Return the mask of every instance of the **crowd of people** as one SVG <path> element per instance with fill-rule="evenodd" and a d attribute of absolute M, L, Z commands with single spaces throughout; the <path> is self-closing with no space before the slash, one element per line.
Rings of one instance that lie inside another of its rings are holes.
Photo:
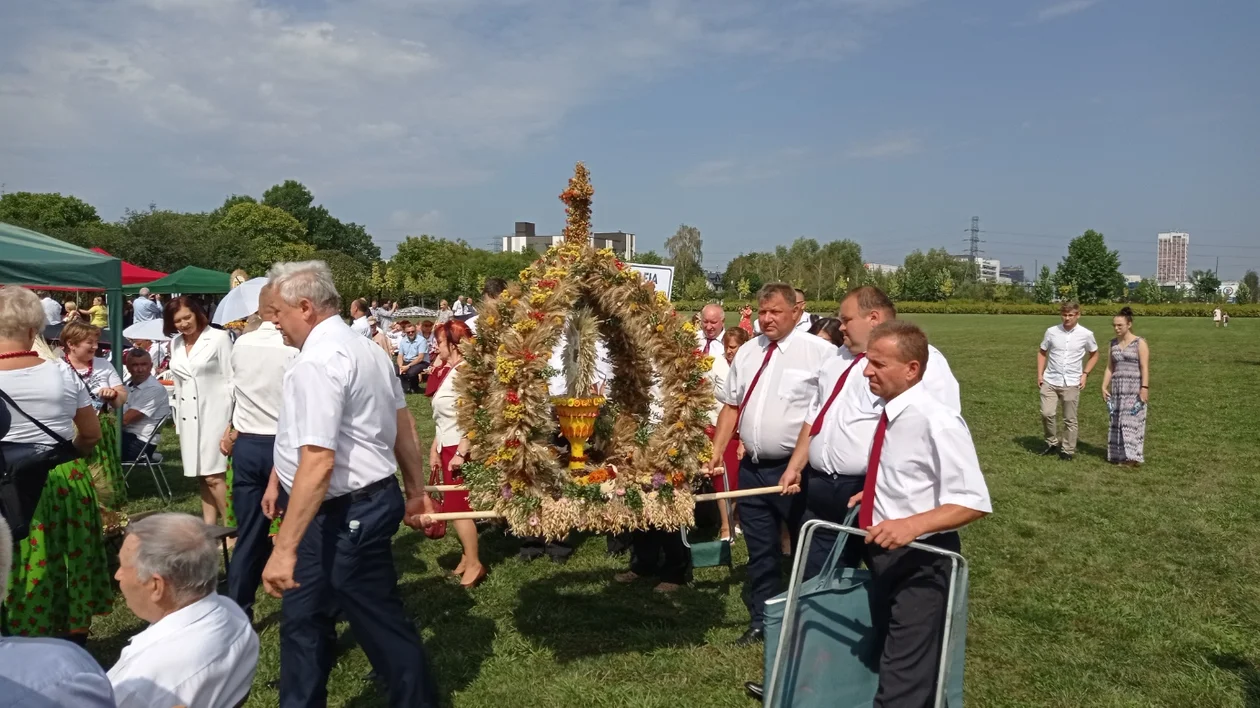
<path fill-rule="evenodd" d="M 259 653 L 252 613 L 259 588 L 281 599 L 279 705 L 323 705 L 334 655 L 334 621 L 344 616 L 388 692 L 391 706 L 437 706 L 436 689 L 421 638 L 399 595 L 390 542 L 401 523 L 435 537 L 444 532 L 428 515 L 469 510 L 466 492 L 429 496 L 426 484 L 458 485 L 470 450 L 468 431 L 459 428 L 454 385 L 464 364 L 458 345 L 476 333 L 476 312 L 462 297 L 431 321 L 396 319 L 398 304 L 352 301 L 349 324 L 326 264 L 276 264 L 259 296 L 257 316 L 236 341 L 210 324 L 200 300 L 181 296 L 160 305 L 143 292 L 131 305 L 132 317 L 160 315 L 170 349 L 143 342 L 125 352 L 126 380 L 98 352 L 100 328 L 76 319 L 64 324 L 59 357 L 40 342 L 52 313 L 47 301 L 22 288 L 0 288 L 0 387 L 10 398 L 0 449 L 5 463 L 50 458 L 45 480 L 5 562 L 4 633 L 72 641 L 0 639 L 0 676 L 46 697 L 75 696 L 72 705 L 235 706 L 248 695 Z M 755 323 L 750 308 L 728 329 L 722 307 L 710 304 L 697 313 L 697 348 L 716 360 L 711 375 L 717 396 L 709 431 L 717 453 L 704 470 L 718 491 L 775 486 L 779 493 L 747 497 L 721 512 L 720 538 L 744 537 L 748 550 L 746 601 L 749 621 L 741 646 L 764 640 L 765 603 L 783 590 L 782 563 L 807 519 L 842 522 L 854 508 L 867 540 L 845 543 L 842 565 L 866 565 L 874 575 L 873 616 L 882 644 L 878 705 L 928 705 L 935 688 L 948 588 L 948 566 L 940 556 L 906 547 L 914 540 L 958 553 L 958 530 L 993 510 L 949 363 L 917 326 L 898 319 L 895 304 L 875 286 L 856 287 L 842 301 L 836 318 L 809 315 L 803 291 L 771 283 L 758 292 Z M 114 598 L 102 528 L 103 496 L 126 494 L 113 436 L 119 435 L 126 460 L 152 450 L 164 418 L 174 417 L 185 476 L 198 478 L 202 515 L 158 514 L 128 524 L 115 575 L 126 603 L 150 627 L 135 637 L 106 675 L 81 649 L 94 616 L 110 612 Z M 1039 349 L 1037 378 L 1049 452 L 1071 459 L 1075 451 L 1077 402 L 1098 356 L 1093 334 L 1077 323 L 1080 308 L 1065 302 L 1062 323 L 1048 329 Z M 1126 307 L 1117 317 L 1102 388 L 1112 416 L 1108 458 L 1123 464 L 1141 463 L 1150 354 Z M 616 582 L 653 578 L 659 592 L 673 592 L 691 580 L 690 557 L 678 533 L 647 529 L 609 542 L 629 546 L 630 566 Z M 463 552 L 453 572 L 465 589 L 477 586 L 487 575 L 473 520 L 451 522 Z M 224 598 L 215 593 L 219 570 L 213 526 L 230 518 L 238 529 Z M 427 446 L 420 439 L 403 393 L 429 395 L 436 433 Z M 572 550 L 566 539 L 522 539 L 521 557 L 565 561 Z M 816 575 L 841 538 L 820 531 L 806 559 L 806 576 Z M 482 293 L 491 303 L 507 285 L 491 277 Z M 175 411 L 155 375 L 173 378 Z M 612 376 L 605 365 L 596 376 L 599 388 Z M 116 428 L 110 409 L 122 409 L 122 430 Z"/>

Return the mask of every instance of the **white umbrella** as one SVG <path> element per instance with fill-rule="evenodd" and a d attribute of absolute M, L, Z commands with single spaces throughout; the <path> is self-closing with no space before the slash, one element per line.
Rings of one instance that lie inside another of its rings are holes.
<path fill-rule="evenodd" d="M 257 312 L 260 291 L 268 282 L 267 277 L 258 277 L 247 281 L 230 290 L 219 303 L 215 310 L 212 320 L 214 324 L 222 325 L 245 318 Z"/>
<path fill-rule="evenodd" d="M 140 340 L 166 341 L 170 339 L 163 331 L 164 322 L 160 318 L 140 322 L 132 325 L 123 330 L 123 336 L 130 340 L 142 339 Z"/>

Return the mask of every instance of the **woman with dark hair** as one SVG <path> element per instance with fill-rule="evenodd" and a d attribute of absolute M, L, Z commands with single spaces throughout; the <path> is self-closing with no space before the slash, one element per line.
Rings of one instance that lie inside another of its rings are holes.
<path fill-rule="evenodd" d="M 98 500 L 104 510 L 117 510 L 125 499 L 125 486 L 118 449 L 119 433 L 115 411 L 122 408 L 127 399 L 127 388 L 110 360 L 95 356 L 101 338 L 101 330 L 95 326 L 73 320 L 64 326 L 60 334 L 66 364 L 83 383 L 99 416 L 102 439 L 89 455 L 86 460 L 97 490 Z M 105 513 L 107 517 L 114 517 L 114 513 Z M 115 520 L 110 518 L 107 525 Z"/>
<path fill-rule="evenodd" d="M 86 639 L 93 615 L 109 613 L 114 596 L 97 501 L 86 460 L 76 459 L 52 467 L 31 515 L 29 535 L 16 547 L 8 587 L 0 590 L 7 593 L 5 634 L 64 637 L 82 644 Z M 46 318 L 38 298 L 23 287 L 0 287 L 0 386 L 23 413 L 1 404 L 11 421 L 0 439 L 0 451 L 8 465 L 45 452 L 57 442 L 31 420 L 36 420 L 61 437 L 71 441 L 80 454 L 89 454 L 101 439 L 99 421 L 84 383 L 61 361 L 53 361 L 38 339 Z"/>
<path fill-rule="evenodd" d="M 460 469 L 465 461 L 470 444 L 465 431 L 458 428 L 457 398 L 454 385 L 457 372 L 464 362 L 458 345 L 472 335 L 465 322 L 452 319 L 434 326 L 434 334 L 439 357 L 444 364 L 430 372 L 425 392 L 431 398 L 436 431 L 430 450 L 430 466 L 433 479 L 440 477 L 442 484 L 464 484 Z M 463 549 L 463 556 L 453 572 L 461 577 L 461 585 L 466 588 L 476 587 L 485 577 L 488 572 L 479 557 L 477 531 L 474 520 L 457 520 L 452 522 Z M 461 512 L 470 510 L 466 491 L 444 493 L 439 512 Z"/>
<path fill-rule="evenodd" d="M 1133 312 L 1126 305 L 1112 321 L 1116 337 L 1110 343 L 1108 362 L 1102 382 L 1102 393 L 1110 411 L 1108 458 L 1110 462 L 1129 467 L 1138 467 L 1144 460 L 1143 450 L 1149 387 L 1149 350 L 1146 340 L 1134 334 L 1132 330 Z"/>
<path fill-rule="evenodd" d="M 231 353 L 231 339 L 227 332 L 210 327 L 208 318 L 199 301 L 187 296 L 179 296 L 166 303 L 163 315 L 165 333 L 171 337 L 169 369 L 174 379 L 176 412 L 175 419 L 185 477 L 199 477 L 203 519 L 208 524 L 215 524 L 218 517 L 228 520 L 226 478 L 228 459 L 220 449 L 221 438 L 231 419 L 233 407 Z"/>
<path fill-rule="evenodd" d="M 840 330 L 840 319 L 829 317 L 822 317 L 815 320 L 809 328 L 809 333 L 820 337 L 836 345 L 838 348 L 843 345 L 843 335 Z"/>

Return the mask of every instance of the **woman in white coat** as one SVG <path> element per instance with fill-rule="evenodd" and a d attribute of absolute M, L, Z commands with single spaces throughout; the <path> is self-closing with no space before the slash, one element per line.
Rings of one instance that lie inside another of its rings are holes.
<path fill-rule="evenodd" d="M 227 475 L 228 458 L 220 451 L 220 440 L 232 417 L 233 403 L 230 336 L 226 332 L 211 328 L 206 314 L 199 302 L 186 296 L 180 296 L 167 303 L 164 309 L 164 332 L 172 337 L 169 368 L 175 383 L 176 428 L 180 443 L 184 476 L 200 478 L 203 519 L 207 524 L 215 524 L 218 516 L 226 519 Z"/>

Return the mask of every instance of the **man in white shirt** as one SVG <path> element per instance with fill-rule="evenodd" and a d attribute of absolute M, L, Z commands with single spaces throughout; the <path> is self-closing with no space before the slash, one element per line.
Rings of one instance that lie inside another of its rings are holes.
<path fill-rule="evenodd" d="M 350 313 L 352 322 L 350 326 L 351 330 L 367 338 L 371 338 L 370 324 L 368 321 L 368 309 L 367 300 L 360 298 L 353 301 L 350 306 Z"/>
<path fill-rule="evenodd" d="M 61 707 L 70 708 L 116 708 L 113 689 L 105 672 L 85 650 L 72 642 L 53 638 L 0 636 L 0 708 L 43 708 Z M 4 518 L 0 516 L 0 588 L 8 588 L 9 575 L 13 564 L 14 545 L 10 530 Z M 4 601 L 6 594 L 0 594 L 0 604 Z M 0 406 L 7 415 L 7 407 Z M 5 429 L 0 423 L 0 433 Z"/>
<path fill-rule="evenodd" d="M 233 708 L 248 696 L 258 660 L 259 640 L 247 617 L 234 602 L 215 593 L 220 561 L 210 527 L 189 514 L 161 513 L 130 523 L 119 556 L 119 568 L 115 575 L 130 610 L 151 625 L 132 638 L 109 673 L 119 708 L 145 708 L 183 705 L 201 708 Z"/>
<path fill-rule="evenodd" d="M 794 329 L 804 332 L 808 332 L 812 325 L 814 318 L 812 314 L 806 312 L 806 302 L 804 290 L 798 288 L 793 291 L 795 295 L 794 316 Z M 762 334 L 761 324 L 759 319 L 753 321 L 753 331 L 754 335 L 758 335 Z"/>
<path fill-rule="evenodd" d="M 133 316 L 133 322 L 136 323 L 153 320 L 162 319 L 163 315 L 162 307 L 151 299 L 149 288 L 141 288 L 139 294 L 134 300 L 132 304 Z"/>
<path fill-rule="evenodd" d="M 62 324 L 62 305 L 54 299 L 46 292 L 41 293 L 40 302 L 45 315 L 46 323 L 50 325 Z"/>
<path fill-rule="evenodd" d="M 129 374 L 128 394 L 123 413 L 122 450 L 124 460 L 135 460 L 145 451 L 146 445 L 151 449 L 161 440 L 157 432 L 158 423 L 170 414 L 169 396 L 164 386 L 152 376 L 153 364 L 150 354 L 143 349 L 130 349 L 125 354 L 125 366 Z"/>
<path fill-rule="evenodd" d="M 274 303 L 274 286 L 268 282 L 259 292 L 258 314 L 264 320 L 256 330 L 241 334 L 231 352 L 233 415 L 222 444 L 224 452 L 233 456 L 233 509 L 237 523 L 238 535 L 227 577 L 227 595 L 237 603 L 252 621 L 252 610 L 264 567 L 271 553 L 270 522 L 285 505 L 285 498 L 273 469 L 273 451 L 282 401 L 284 375 L 299 350 L 285 344 L 283 336 L 270 320 Z"/>
<path fill-rule="evenodd" d="M 460 295 L 456 299 L 452 307 L 452 317 L 463 317 L 466 313 L 464 301 L 464 296 Z"/>
<path fill-rule="evenodd" d="M 1078 432 L 1077 412 L 1080 392 L 1086 387 L 1087 377 L 1098 360 L 1098 346 L 1092 332 L 1079 324 L 1080 308 L 1078 303 L 1069 299 L 1061 305 L 1062 323 L 1047 329 L 1040 345 L 1037 357 L 1037 385 L 1040 392 L 1040 406 L 1045 433 L 1046 447 L 1042 455 L 1058 454 L 1062 460 L 1071 461 L 1074 455 Z M 1063 437 L 1059 439 L 1056 415 L 1060 402 L 1063 410 Z"/>
<path fill-rule="evenodd" d="M 280 707 L 324 706 L 336 638 L 335 620 L 340 609 L 376 672 L 388 687 L 390 705 L 425 708 L 439 705 L 425 650 L 413 622 L 406 614 L 398 590 L 391 541 L 401 521 L 421 529 L 434 504 L 424 490 L 427 473 L 413 420 L 390 362 L 373 342 L 351 331 L 339 317 L 340 299 L 329 268 L 321 261 L 275 264 L 268 275 L 275 289 L 271 318 L 289 343 L 301 350 L 284 376 L 282 403 L 274 452 L 275 471 L 289 498 L 283 522 L 263 574 L 264 589 L 283 600 L 280 636 Z M 394 472 L 402 470 L 407 499 L 405 503 Z"/>
<path fill-rule="evenodd" d="M 857 526 L 869 532 L 864 545 L 864 561 L 872 573 L 871 604 L 872 624 L 880 644 L 879 685 L 873 706 L 932 706 L 937 682 L 952 563 L 944 556 L 905 546 L 916 541 L 959 554 L 961 544 L 956 530 L 992 512 L 991 501 L 968 428 L 962 417 L 931 394 L 922 384 L 923 371 L 932 364 L 926 337 L 919 328 L 908 322 L 892 321 L 879 325 L 870 336 L 865 373 L 872 391 L 884 399 L 883 412 L 872 440 L 863 492 L 854 496 L 849 504 L 860 504 Z"/>
<path fill-rule="evenodd" d="M 714 437 L 714 451 L 723 451 L 734 433 L 738 431 L 746 453 L 740 463 L 738 482 L 740 490 L 779 485 L 791 455 L 824 364 L 838 353 L 834 344 L 795 328 L 797 312 L 794 288 L 784 283 L 765 284 L 758 294 L 759 320 L 765 333 L 745 343 L 736 354 L 718 398 L 724 406 L 719 414 Z M 740 517 L 749 553 L 747 603 L 751 614 L 749 628 L 738 642 L 747 644 L 763 640 L 764 603 L 782 590 L 780 528 L 785 522 L 795 543 L 805 505 L 801 496 L 760 495 L 740 500 Z M 709 463 L 710 475 L 723 464 L 720 452 Z"/>
<path fill-rule="evenodd" d="M 713 357 L 717 360 L 724 359 L 724 352 L 723 335 L 725 331 L 725 313 L 720 305 L 711 303 L 704 306 L 700 313 L 700 327 L 697 335 L 700 351 Z"/>

